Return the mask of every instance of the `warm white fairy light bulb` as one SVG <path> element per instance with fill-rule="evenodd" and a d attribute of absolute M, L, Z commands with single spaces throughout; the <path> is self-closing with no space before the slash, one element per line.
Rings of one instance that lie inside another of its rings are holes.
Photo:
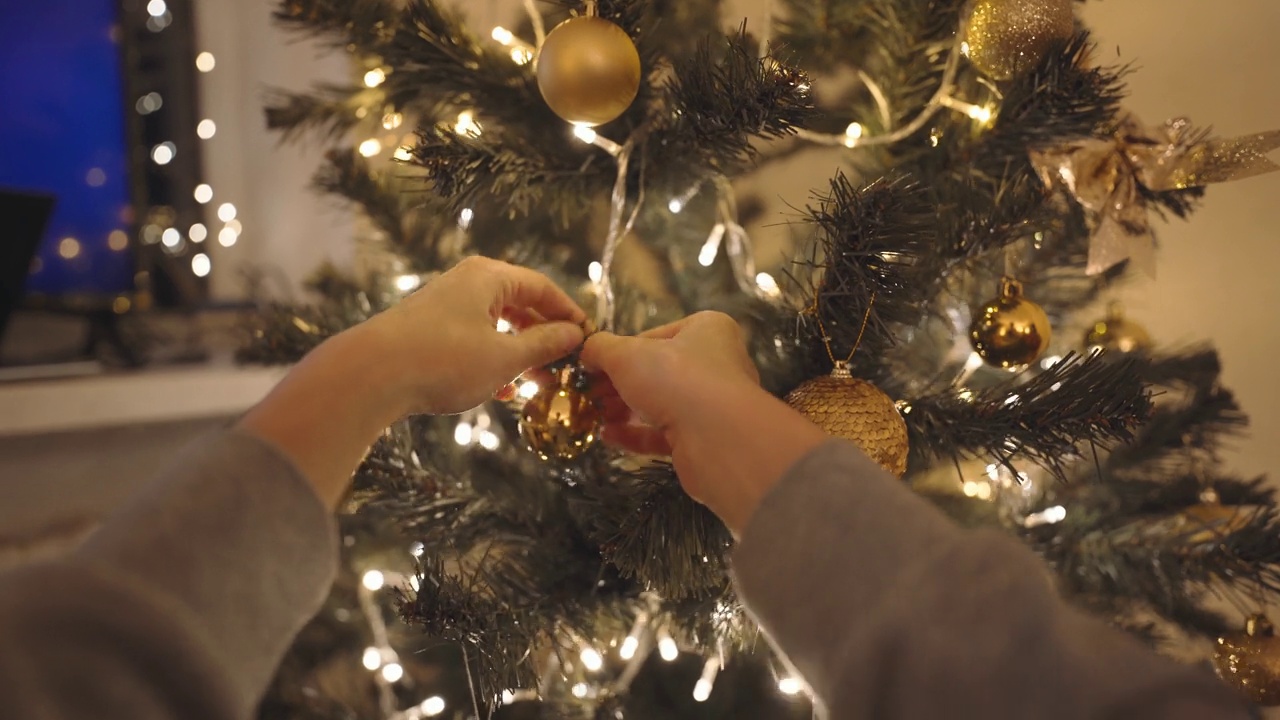
<path fill-rule="evenodd" d="M 211 72 L 216 67 L 216 61 L 214 55 L 209 52 L 202 52 L 197 55 L 195 62 L 198 71 L 205 73 Z"/>
<path fill-rule="evenodd" d="M 664 631 L 661 635 L 658 641 L 658 648 L 660 657 L 664 660 L 668 662 L 674 661 L 679 655 L 679 649 L 674 639 Z"/>
<path fill-rule="evenodd" d="M 199 253 L 192 257 L 191 263 L 192 273 L 197 277 L 206 277 L 211 271 L 211 260 L 207 254 Z"/>
<path fill-rule="evenodd" d="M 478 435 L 478 442 L 484 449 L 492 451 L 497 449 L 500 445 L 500 441 L 497 435 L 488 430 L 481 430 Z"/>
<path fill-rule="evenodd" d="M 726 231 L 726 226 L 722 223 L 717 223 L 713 228 L 702 248 L 699 253 L 698 260 L 701 266 L 708 267 L 712 265 L 719 251 L 720 245 Z"/>
<path fill-rule="evenodd" d="M 684 208 L 684 202 L 679 198 L 672 198 L 668 204 L 669 211 L 675 214 L 681 213 Z"/>
<path fill-rule="evenodd" d="M 757 286 L 766 294 L 772 296 L 776 296 L 780 294 L 780 289 L 775 279 L 769 273 L 763 272 L 759 272 L 755 278 Z"/>
<path fill-rule="evenodd" d="M 504 318 L 500 318 L 496 324 L 496 328 L 497 332 L 502 333 L 506 333 L 511 331 L 512 327 L 509 321 Z"/>
<path fill-rule="evenodd" d="M 461 422 L 455 427 L 454 434 L 454 439 L 456 444 L 463 446 L 469 445 L 472 441 L 473 435 L 473 428 L 471 424 L 466 422 Z"/>
<path fill-rule="evenodd" d="M 795 695 L 800 693 L 803 689 L 803 683 L 797 678 L 788 676 L 781 678 L 778 682 L 779 691 L 786 695 Z"/>
<path fill-rule="evenodd" d="M 526 400 L 531 399 L 536 395 L 539 389 L 538 383 L 533 381 L 524 381 L 519 387 L 517 391 L 518 396 Z"/>
<path fill-rule="evenodd" d="M 572 687 L 571 691 L 574 696 L 578 698 L 584 698 L 588 692 L 588 686 L 584 683 L 577 683 Z"/>
<path fill-rule="evenodd" d="M 211 186 L 207 184 L 198 184 L 193 191 L 193 196 L 196 201 L 201 204 L 206 204 L 212 200 L 213 196 L 213 190 Z"/>
<path fill-rule="evenodd" d="M 582 141 L 589 144 L 593 143 L 597 140 L 598 135 L 592 127 L 581 124 L 575 124 L 573 132 L 576 137 Z"/>
<path fill-rule="evenodd" d="M 624 660 L 629 660 L 634 657 L 639 647 L 639 639 L 634 636 L 628 636 L 623 642 L 619 650 L 619 657 Z"/>
<path fill-rule="evenodd" d="M 492 29 L 491 37 L 496 41 L 503 45 L 510 45 L 514 42 L 515 36 L 511 31 L 499 26 Z"/>
<path fill-rule="evenodd" d="M 382 661 L 382 654 L 378 648 L 370 646 L 365 649 L 362 655 L 362 665 L 368 670 L 373 671 L 381 667 Z"/>
<path fill-rule="evenodd" d="M 198 137 L 207 140 L 213 138 L 216 133 L 216 123 L 211 119 L 204 119 L 196 127 Z"/>
<path fill-rule="evenodd" d="M 418 287 L 421 283 L 421 278 L 415 274 L 404 274 L 396 277 L 395 282 L 396 289 L 403 293 L 407 293 L 412 291 Z"/>
<path fill-rule="evenodd" d="M 358 152 L 364 157 L 373 157 L 381 153 L 382 149 L 382 144 L 377 138 L 370 138 L 361 142 L 358 147 Z"/>
<path fill-rule="evenodd" d="M 446 705 L 445 700 L 439 696 L 431 696 L 424 700 L 418 707 L 426 716 L 431 717 L 437 716 L 444 712 Z"/>
<path fill-rule="evenodd" d="M 482 132 L 482 128 L 475 119 L 475 113 L 470 110 L 463 110 L 457 117 L 454 127 L 455 132 L 460 135 L 479 136 Z"/>
<path fill-rule="evenodd" d="M 392 662 L 385 665 L 381 668 L 381 676 L 388 682 L 397 682 L 404 676 L 404 668 L 398 662 Z"/>
<path fill-rule="evenodd" d="M 603 267 L 601 263 L 597 261 L 594 261 L 589 264 L 588 271 L 588 276 L 592 283 L 600 283 L 603 278 Z"/>
<path fill-rule="evenodd" d="M 855 147 L 863 136 L 864 132 L 864 128 L 859 122 L 852 122 L 846 128 L 844 136 L 844 143 L 847 147 L 851 148 Z"/>
<path fill-rule="evenodd" d="M 366 571 L 362 577 L 362 583 L 365 588 L 371 591 L 376 591 L 382 588 L 385 583 L 385 575 L 377 569 Z"/>
<path fill-rule="evenodd" d="M 381 68 L 373 68 L 365 73 L 363 80 L 366 87 L 373 88 L 382 84 L 386 79 L 386 71 Z"/>
<path fill-rule="evenodd" d="M 592 647 L 585 647 L 580 654 L 580 658 L 584 666 L 588 671 L 595 672 L 600 670 L 603 666 L 603 659 L 600 653 Z"/>

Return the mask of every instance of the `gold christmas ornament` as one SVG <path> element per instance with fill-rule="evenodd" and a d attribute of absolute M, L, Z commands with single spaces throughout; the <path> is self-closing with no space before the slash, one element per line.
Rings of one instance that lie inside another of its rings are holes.
<path fill-rule="evenodd" d="M 1246 620 L 1243 631 L 1227 634 L 1217 639 L 1214 655 L 1214 663 L 1219 675 L 1253 702 L 1261 706 L 1280 706 L 1280 639 L 1276 638 L 1273 626 L 1264 614 L 1254 614 Z"/>
<path fill-rule="evenodd" d="M 1008 80 L 1027 72 L 1038 63 L 1053 44 L 1069 39 L 1075 31 L 1073 0 L 977 0 L 969 18 L 966 36 L 965 52 L 972 64 L 994 80 Z"/>
<path fill-rule="evenodd" d="M 1141 325 L 1125 318 L 1118 304 L 1113 303 L 1109 308 L 1105 318 L 1094 323 L 1087 332 L 1084 339 L 1085 348 L 1089 350 L 1100 349 L 1110 352 L 1122 353 L 1145 352 L 1151 350 L 1152 344 L 1149 334 Z"/>
<path fill-rule="evenodd" d="M 1280 147 L 1280 131 L 1275 130 L 1230 138 L 1208 138 L 1185 118 L 1177 118 L 1152 128 L 1133 115 L 1123 115 L 1112 137 L 1084 140 L 1055 148 L 1032 150 L 1029 156 L 1046 186 L 1063 190 L 1086 211 L 1092 232 L 1086 272 L 1096 276 L 1124 260 L 1151 276 L 1155 275 L 1154 238 L 1150 223 L 1150 198 L 1154 193 L 1243 179 L 1280 170 L 1280 165 L 1268 158 L 1269 153 Z"/>
<path fill-rule="evenodd" d="M 595 442 L 599 435 L 601 417 L 599 410 L 591 398 L 575 383 L 575 372 L 573 366 L 567 366 L 542 385 L 523 407 L 519 423 L 521 434 L 531 450 L 544 460 L 571 461 L 583 455 Z"/>
<path fill-rule="evenodd" d="M 852 376 L 845 362 L 838 362 L 830 375 L 809 380 L 791 392 L 785 401 L 830 435 L 851 441 L 885 469 L 899 477 L 906 471 L 909 447 L 907 427 L 893 400 L 872 384 Z"/>
<path fill-rule="evenodd" d="M 568 122 L 588 126 L 594 126 L 610 122 L 625 112 L 637 95 L 641 79 L 641 65 L 638 51 L 627 33 L 614 23 L 594 15 L 570 18 L 548 34 L 539 50 L 536 61 L 538 84 L 543 98 L 555 113 Z"/>
<path fill-rule="evenodd" d="M 1023 297 L 1021 283 L 1006 276 L 1001 281 L 1000 295 L 987 303 L 975 312 L 970 328 L 970 338 L 973 348 L 988 364 L 1003 368 L 1016 368 L 1032 363 L 1040 357 L 1048 347 L 1051 339 L 1051 325 L 1045 312 L 1041 306 Z"/>

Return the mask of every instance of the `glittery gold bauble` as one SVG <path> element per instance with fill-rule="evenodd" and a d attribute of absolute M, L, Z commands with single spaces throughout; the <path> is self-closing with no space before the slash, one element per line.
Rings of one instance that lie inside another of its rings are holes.
<path fill-rule="evenodd" d="M 966 38 L 966 54 L 975 67 L 995 80 L 1009 80 L 1028 71 L 1038 63 L 1053 44 L 1069 39 L 1075 31 L 1072 0 L 977 0 L 970 16 Z"/>
<path fill-rule="evenodd" d="M 1084 341 L 1085 347 L 1090 350 L 1099 348 L 1107 351 L 1120 353 L 1143 352 L 1150 350 L 1152 344 L 1149 334 L 1141 325 L 1125 318 L 1117 305 L 1112 305 L 1105 318 L 1094 323 L 1087 332 Z"/>
<path fill-rule="evenodd" d="M 1003 278 L 999 297 L 988 302 L 975 312 L 970 328 L 970 340 L 975 351 L 990 365 L 1005 368 L 1013 368 L 1026 365 L 1038 359 L 1048 347 L 1051 337 L 1051 326 L 1043 308 L 1022 296 L 1021 284 L 1010 278 Z"/>
<path fill-rule="evenodd" d="M 1273 626 L 1264 615 L 1258 614 L 1247 618 L 1243 631 L 1228 634 L 1217 638 L 1214 656 L 1214 663 L 1221 677 L 1255 703 L 1262 706 L 1280 706 L 1280 638 L 1275 637 Z"/>
<path fill-rule="evenodd" d="M 570 461 L 582 455 L 594 444 L 599 434 L 600 413 L 592 399 L 574 384 L 572 368 L 566 368 L 540 387 L 524 406 L 520 418 L 520 431 L 530 449 L 544 460 Z"/>
<path fill-rule="evenodd" d="M 610 122 L 625 112 L 637 95 L 641 78 L 641 65 L 638 53 L 628 34 L 615 24 L 599 17 L 585 16 L 570 19 L 556 27 L 545 39 L 537 57 L 538 84 L 543 97 L 552 110 L 563 119 L 572 123 L 593 126 Z"/>
<path fill-rule="evenodd" d="M 830 375 L 809 380 L 791 392 L 785 401 L 830 435 L 853 442 L 875 461 L 897 477 L 906 471 L 909 445 L 906 425 L 894 402 L 873 384 L 853 377 L 843 363 L 839 363 Z"/>

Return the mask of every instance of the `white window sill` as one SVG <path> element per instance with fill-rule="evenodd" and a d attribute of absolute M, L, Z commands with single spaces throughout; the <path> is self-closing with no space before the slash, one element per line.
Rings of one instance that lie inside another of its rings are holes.
<path fill-rule="evenodd" d="M 288 369 L 281 367 L 236 366 L 228 358 L 198 365 L 35 381 L 0 383 L 0 436 L 16 436 L 151 423 L 231 416 L 245 411 L 265 395 Z"/>

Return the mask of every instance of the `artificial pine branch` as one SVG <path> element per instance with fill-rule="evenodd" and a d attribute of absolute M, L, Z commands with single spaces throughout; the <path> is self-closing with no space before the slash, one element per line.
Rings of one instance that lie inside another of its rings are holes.
<path fill-rule="evenodd" d="M 1134 429 L 1150 414 L 1151 402 L 1142 380 L 1143 360 L 1132 357 L 1114 361 L 1096 353 L 1088 357 L 1069 356 L 1029 380 L 1019 376 L 991 388 L 958 393 L 952 388 L 910 401 L 910 409 L 905 416 L 909 431 L 913 456 L 925 460 L 957 460 L 963 457 L 987 457 L 1012 468 L 1017 459 L 1026 458 L 1061 478 L 1067 477 L 1069 465 L 1082 457 L 1079 447 L 1084 444 L 1106 447 L 1132 439 Z"/>

